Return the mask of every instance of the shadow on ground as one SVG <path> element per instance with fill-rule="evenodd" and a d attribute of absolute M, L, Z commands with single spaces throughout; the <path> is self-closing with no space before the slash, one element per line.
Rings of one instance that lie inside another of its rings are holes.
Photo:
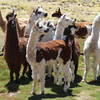
<path fill-rule="evenodd" d="M 76 96 L 72 94 L 72 90 L 70 89 L 66 92 L 68 93 L 64 93 L 63 90 L 63 86 L 58 86 L 53 84 L 53 79 L 54 81 L 53 77 L 50 78 L 46 77 L 46 85 L 45 83 L 46 88 L 49 88 L 49 86 L 54 93 L 55 91 L 55 94 L 50 93 L 52 94 L 46 94 L 46 93 L 43 95 L 34 95 L 28 98 L 28 100 L 39 100 L 51 98 L 56 98 L 54 99 L 59 98 L 60 98 L 68 96 Z M 71 88 L 79 86 L 78 83 L 81 81 L 82 77 L 78 75 L 77 74 L 75 82 L 73 83 L 75 84 L 72 84 Z"/>
<path fill-rule="evenodd" d="M 88 82 L 88 84 L 93 85 L 100 86 L 100 76 L 96 79 L 98 80 L 95 80 Z"/>
<path fill-rule="evenodd" d="M 7 88 L 8 92 L 17 92 L 19 89 L 20 84 L 21 85 L 25 85 L 30 83 L 32 79 L 25 77 L 21 77 L 19 80 L 19 82 L 14 81 L 10 82 L 10 81 L 4 86 Z"/>

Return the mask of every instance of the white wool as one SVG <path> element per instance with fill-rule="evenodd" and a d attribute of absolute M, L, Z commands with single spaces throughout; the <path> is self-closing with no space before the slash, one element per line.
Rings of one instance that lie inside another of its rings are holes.
<path fill-rule="evenodd" d="M 84 73 L 83 77 L 83 81 L 86 81 L 87 74 L 90 68 L 90 57 L 94 58 L 93 59 L 93 65 L 92 66 L 94 74 L 94 80 L 97 80 L 97 75 L 98 71 L 97 73 L 98 68 L 97 70 L 98 66 L 97 68 L 98 64 L 100 67 L 100 14 L 95 17 L 93 22 L 91 35 L 87 38 L 84 44 L 84 59 L 86 67 Z"/>

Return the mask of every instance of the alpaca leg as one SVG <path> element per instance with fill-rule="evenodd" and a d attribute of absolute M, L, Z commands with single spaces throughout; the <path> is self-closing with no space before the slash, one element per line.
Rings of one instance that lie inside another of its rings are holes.
<path fill-rule="evenodd" d="M 23 64 L 24 68 L 23 71 L 22 76 L 24 76 L 27 70 L 28 63 L 25 61 Z"/>
<path fill-rule="evenodd" d="M 36 66 L 33 68 L 31 65 L 32 71 L 32 77 L 33 81 L 32 86 L 32 92 L 30 93 L 35 94 L 36 93 L 36 89 L 37 77 L 37 68 L 35 68 Z"/>
<path fill-rule="evenodd" d="M 97 70 L 96 74 L 97 78 L 100 74 L 100 62 L 97 66 Z"/>
<path fill-rule="evenodd" d="M 62 78 L 63 79 L 62 75 L 63 77 L 63 66 L 61 65 L 59 66 L 58 66 L 57 79 L 57 85 L 61 85 L 60 86 L 63 84 Z"/>
<path fill-rule="evenodd" d="M 54 78 L 54 84 L 57 84 L 58 77 L 57 73 L 58 75 L 57 71 L 58 73 L 58 67 L 54 62 L 53 66 Z"/>
<path fill-rule="evenodd" d="M 13 74 L 13 70 L 10 70 L 10 81 L 13 81 L 14 79 Z"/>
<path fill-rule="evenodd" d="M 30 65 L 28 63 L 28 69 L 27 73 L 26 73 L 29 78 L 33 78 L 31 77 L 32 75 L 32 71 Z"/>
<path fill-rule="evenodd" d="M 48 66 L 48 77 L 51 77 L 52 70 L 52 66 Z"/>
<path fill-rule="evenodd" d="M 94 59 L 93 63 L 94 61 L 93 66 L 94 78 L 94 80 L 97 80 L 97 69 L 98 63 L 96 59 L 94 57 Z"/>
<path fill-rule="evenodd" d="M 74 62 L 75 61 L 71 61 L 71 65 L 70 69 L 71 67 L 72 78 L 72 82 L 74 82 L 75 76 L 75 67 L 76 69 Z"/>
<path fill-rule="evenodd" d="M 41 94 L 44 94 L 45 82 L 45 61 L 44 60 L 40 63 L 41 65 L 40 64 L 41 68 L 39 68 L 40 77 L 41 89 Z"/>
<path fill-rule="evenodd" d="M 64 92 L 68 92 L 67 91 L 70 86 L 70 85 L 72 78 L 72 73 L 70 67 L 70 61 L 68 61 L 66 65 L 65 67 L 64 65 Z"/>
<path fill-rule="evenodd" d="M 76 57 L 74 63 L 75 68 L 73 69 L 75 69 L 74 71 L 75 77 L 77 75 L 78 65 L 79 61 L 79 57 Z"/>
<path fill-rule="evenodd" d="M 16 71 L 15 74 L 16 78 L 16 82 L 20 81 L 19 80 L 19 71 Z"/>
<path fill-rule="evenodd" d="M 89 55 L 86 55 L 84 52 L 84 59 L 85 65 L 85 69 L 83 77 L 82 82 L 86 82 L 87 74 L 89 70 Z"/>

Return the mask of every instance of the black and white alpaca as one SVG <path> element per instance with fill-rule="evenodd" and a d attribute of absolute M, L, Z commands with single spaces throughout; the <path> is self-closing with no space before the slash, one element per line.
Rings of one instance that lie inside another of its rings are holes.
<path fill-rule="evenodd" d="M 39 23 L 37 23 L 35 27 L 34 25 L 34 31 L 31 31 L 29 39 L 27 46 L 26 55 L 28 61 L 32 68 L 32 77 L 34 81 L 33 82 L 33 87 L 32 92 L 33 94 L 36 93 L 36 86 L 38 79 L 38 75 L 39 77 L 39 78 L 41 85 L 41 93 L 44 93 L 45 81 L 45 67 L 44 67 L 46 63 L 50 61 L 51 62 L 55 62 L 55 60 L 58 60 L 59 63 L 62 63 L 64 71 L 63 74 L 64 72 L 64 91 L 65 93 L 70 86 L 70 84 L 73 79 L 72 72 L 70 68 L 70 64 L 71 58 L 70 60 L 71 54 L 72 49 L 71 51 L 69 40 L 68 42 L 65 38 L 65 42 L 64 40 L 54 40 L 46 42 L 36 42 L 37 38 L 42 32 L 38 29 L 40 29 L 39 27 Z M 62 25 L 63 23 L 63 26 L 59 26 L 62 27 L 65 25 L 67 27 L 74 24 L 74 20 L 73 20 L 65 15 L 64 15 L 59 19 L 59 23 Z M 44 32 L 42 29 L 41 30 Z"/>
<path fill-rule="evenodd" d="M 48 15 L 47 12 L 40 6 L 38 7 L 34 10 L 33 11 L 29 19 L 29 21 L 25 29 L 24 35 L 28 35 L 28 37 L 31 31 L 32 29 L 33 31 L 32 27 L 36 24 L 34 23 L 40 18 L 48 17 L 46 16 Z"/>

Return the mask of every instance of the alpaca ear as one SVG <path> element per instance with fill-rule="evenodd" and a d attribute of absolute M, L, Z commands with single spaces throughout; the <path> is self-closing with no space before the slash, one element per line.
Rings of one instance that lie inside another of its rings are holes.
<path fill-rule="evenodd" d="M 64 14 L 63 17 L 64 19 L 66 16 L 66 14 Z"/>
<path fill-rule="evenodd" d="M 35 25 L 38 27 L 39 27 L 39 21 L 37 21 Z"/>
<path fill-rule="evenodd" d="M 38 7 L 35 11 L 36 16 L 38 13 Z"/>
<path fill-rule="evenodd" d="M 60 9 L 61 8 L 58 8 L 58 12 L 61 12 Z"/>
<path fill-rule="evenodd" d="M 76 19 L 73 19 L 74 24 L 76 21 Z"/>
<path fill-rule="evenodd" d="M 13 13 L 14 15 L 15 11 L 14 9 L 12 13 Z"/>
<path fill-rule="evenodd" d="M 7 15 L 6 18 L 7 22 L 9 18 Z"/>
<path fill-rule="evenodd" d="M 15 13 L 14 18 L 16 18 L 17 14 L 16 15 Z"/>

